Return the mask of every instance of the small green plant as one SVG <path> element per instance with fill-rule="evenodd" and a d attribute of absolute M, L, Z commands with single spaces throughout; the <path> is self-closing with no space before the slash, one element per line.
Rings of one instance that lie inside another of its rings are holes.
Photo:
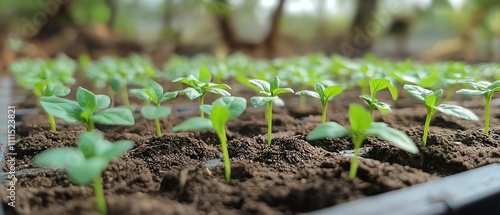
<path fill-rule="evenodd" d="M 352 179 L 356 177 L 358 164 L 358 158 L 361 146 L 367 136 L 375 136 L 389 142 L 395 146 L 412 153 L 417 153 L 418 149 L 413 142 L 404 132 L 388 127 L 385 123 L 377 122 L 372 122 L 368 111 L 361 106 L 356 104 L 351 104 L 349 107 L 349 119 L 351 127 L 349 128 L 344 127 L 334 122 L 329 122 L 323 123 L 314 129 L 307 137 L 308 141 L 325 138 L 339 138 L 347 136 L 351 137 L 354 147 L 354 155 L 351 162 L 349 177 Z"/>
<path fill-rule="evenodd" d="M 60 148 L 47 150 L 37 155 L 34 159 L 33 163 L 37 166 L 42 166 L 62 168 L 66 171 L 71 181 L 76 184 L 81 185 L 85 185 L 93 182 L 94 192 L 98 211 L 102 214 L 106 214 L 106 205 L 101 174 L 113 159 L 119 156 L 129 150 L 133 147 L 133 142 L 128 140 L 122 140 L 112 143 L 102 138 L 102 136 L 96 132 L 83 132 L 78 137 L 78 148 Z"/>
<path fill-rule="evenodd" d="M 322 104 L 322 122 L 323 124 L 326 120 L 326 113 L 328 102 L 334 98 L 336 96 L 342 93 L 344 89 L 343 86 L 337 85 L 339 86 L 332 86 L 326 87 L 320 83 L 316 83 L 315 86 L 315 91 L 305 90 L 299 91 L 295 93 L 296 95 L 305 96 L 305 95 L 313 97 L 320 99 L 320 100 Z"/>
<path fill-rule="evenodd" d="M 50 97 L 54 96 L 56 97 L 60 97 L 68 95 L 71 91 L 70 88 L 58 83 L 51 83 L 43 87 L 41 94 L 40 92 L 41 97 L 40 98 L 46 97 Z M 51 127 L 52 131 L 57 131 L 54 116 L 51 114 L 44 108 L 45 112 L 47 112 L 49 123 Z"/>
<path fill-rule="evenodd" d="M 224 96 L 230 96 L 230 93 L 225 90 L 228 89 L 232 89 L 228 85 L 224 84 L 216 84 L 210 82 L 212 78 L 210 71 L 204 66 L 202 66 L 199 71 L 198 79 L 192 75 L 175 79 L 173 82 L 179 82 L 190 86 L 182 91 L 188 96 L 189 99 L 193 100 L 200 97 L 200 106 L 204 104 L 204 99 L 206 94 L 210 92 L 211 93 L 218 94 Z M 204 119 L 204 112 L 200 109 L 200 117 Z"/>
<path fill-rule="evenodd" d="M 426 107 L 427 113 L 424 129 L 423 138 L 423 146 L 425 147 L 426 145 L 430 122 L 431 118 L 439 111 L 447 115 L 454 116 L 462 119 L 469 120 L 478 120 L 478 117 L 471 111 L 462 107 L 454 105 L 442 104 L 437 105 L 443 94 L 443 90 L 441 89 L 433 92 L 433 91 L 414 85 L 404 85 L 403 87 L 406 92 L 416 99 L 424 103 Z"/>
<path fill-rule="evenodd" d="M 221 144 L 221 150 L 223 154 L 225 173 L 225 180 L 229 183 L 231 175 L 230 160 L 227 145 L 227 140 L 225 128 L 226 122 L 239 116 L 246 110 L 246 99 L 239 97 L 221 97 L 213 102 L 212 105 L 202 105 L 200 109 L 210 115 L 209 119 L 198 117 L 191 118 L 176 126 L 172 130 L 173 132 L 177 132 L 185 130 L 215 130 Z"/>
<path fill-rule="evenodd" d="M 369 85 L 370 95 L 361 95 L 360 97 L 369 107 L 370 117 L 373 121 L 373 112 L 376 107 L 380 112 L 384 113 L 388 113 L 392 111 L 391 110 L 390 105 L 387 104 L 383 102 L 378 101 L 378 100 L 375 96 L 376 92 L 377 92 L 386 88 L 388 89 L 391 95 L 393 100 L 397 100 L 398 94 L 397 89 L 393 86 L 389 80 L 385 79 L 373 79 L 369 81 Z"/>
<path fill-rule="evenodd" d="M 263 80 L 255 79 L 249 80 L 250 83 L 258 88 L 263 96 L 255 96 L 251 98 L 251 104 L 255 107 L 265 106 L 265 117 L 268 122 L 268 130 L 267 134 L 268 138 L 267 137 L 268 146 L 271 146 L 272 132 L 272 107 L 273 103 L 279 106 L 284 106 L 284 103 L 282 99 L 278 97 L 279 94 L 288 93 L 295 93 L 291 88 L 279 88 L 280 83 L 280 79 L 276 76 L 271 83 Z"/>
<path fill-rule="evenodd" d="M 130 92 L 133 95 L 147 102 L 151 102 L 153 105 L 147 105 L 141 108 L 141 112 L 143 116 L 147 119 L 154 120 L 156 129 L 157 136 L 159 137 L 163 136 L 160 123 L 160 118 L 168 116 L 171 112 L 171 108 L 166 106 L 161 106 L 162 102 L 173 99 L 177 97 L 178 93 L 177 91 L 171 92 L 163 92 L 164 90 L 162 86 L 158 83 L 154 81 L 149 81 L 145 84 L 143 89 L 131 89 Z"/>
<path fill-rule="evenodd" d="M 60 118 L 69 122 L 79 122 L 83 124 L 88 131 L 92 131 L 94 128 L 94 123 L 113 125 L 134 125 L 134 118 L 130 109 L 124 108 L 110 108 L 106 109 L 110 104 L 110 99 L 108 96 L 100 94 L 96 95 L 85 88 L 79 87 L 76 94 L 77 101 L 70 100 L 53 96 L 49 97 L 43 97 L 41 100 L 41 104 L 46 111 L 58 118 Z M 94 112 L 100 109 L 105 109 L 97 113 Z"/>
<path fill-rule="evenodd" d="M 489 134 L 490 114 L 490 104 L 493 96 L 496 92 L 500 91 L 500 81 L 496 81 L 492 83 L 485 81 L 481 81 L 477 82 L 470 82 L 469 85 L 470 85 L 472 89 L 462 89 L 457 91 L 457 94 L 458 93 L 465 96 L 472 96 L 483 95 L 485 99 L 485 119 L 484 132 L 487 136 Z"/>

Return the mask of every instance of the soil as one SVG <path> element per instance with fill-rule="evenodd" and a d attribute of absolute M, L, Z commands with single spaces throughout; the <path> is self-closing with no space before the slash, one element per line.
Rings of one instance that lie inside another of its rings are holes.
<path fill-rule="evenodd" d="M 228 148 L 231 159 L 232 179 L 230 183 L 225 182 L 218 137 L 213 133 L 206 131 L 172 133 L 170 128 L 186 119 L 197 114 L 197 110 L 181 114 L 174 113 L 161 121 L 165 136 L 159 138 L 155 136 L 153 123 L 137 115 L 135 126 L 96 126 L 110 142 L 125 139 L 136 142 L 133 149 L 114 161 L 103 173 L 104 186 L 109 214 L 294 214 L 307 212 L 426 182 L 493 163 L 500 163 L 500 108 L 492 106 L 491 133 L 488 137 L 482 133 L 483 121 L 471 122 L 438 114 L 432 119 L 427 148 L 420 147 L 420 153 L 415 155 L 402 151 L 384 141 L 370 137 L 364 142 L 357 177 L 352 180 L 348 178 L 352 145 L 349 138 L 329 139 L 314 141 L 306 141 L 306 136 L 320 121 L 320 104 L 308 97 L 306 109 L 299 109 L 297 96 L 285 96 L 286 108 L 274 108 L 273 121 L 273 139 L 271 148 L 266 145 L 266 123 L 263 110 L 251 107 L 240 117 L 228 123 Z M 75 147 L 77 134 L 85 129 L 81 126 L 57 120 L 58 132 L 50 132 L 44 115 L 25 115 L 17 129 L 16 164 L 18 168 L 15 209 L 6 205 L 6 189 L 0 190 L 6 214 L 96 214 L 92 188 L 88 186 L 77 186 L 72 184 L 61 170 L 34 168 L 31 161 L 35 155 L 46 149 L 60 147 Z M 425 119 L 425 107 L 403 94 L 400 99 L 393 103 L 394 111 L 389 115 L 375 115 L 375 119 L 405 132 L 419 145 Z M 359 91 L 348 91 L 329 104 L 328 119 L 348 126 L 347 107 L 352 102 L 359 102 Z M 457 102 L 474 111 L 480 118 L 484 118 L 483 101 L 479 97 Z M 388 101 L 389 96 L 382 93 L 381 100 Z M 251 92 L 243 93 L 244 97 L 251 97 Z"/>

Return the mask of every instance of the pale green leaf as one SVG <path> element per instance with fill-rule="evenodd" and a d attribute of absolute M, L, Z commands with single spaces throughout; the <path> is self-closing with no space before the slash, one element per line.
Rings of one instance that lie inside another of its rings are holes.
<path fill-rule="evenodd" d="M 250 102 L 251 100 L 251 104 L 255 107 L 259 107 L 265 105 L 270 102 L 271 102 L 277 98 L 279 97 L 274 96 L 276 97 L 268 97 L 254 96 L 256 97 L 251 97 Z"/>
<path fill-rule="evenodd" d="M 454 116 L 463 119 L 467 120 L 471 120 L 475 121 L 479 120 L 476 114 L 473 112 L 465 108 L 459 106 L 453 105 L 443 104 L 441 104 L 435 107 L 435 109 L 447 115 Z"/>
<path fill-rule="evenodd" d="M 351 126 L 352 130 L 357 133 L 362 133 L 371 126 L 371 120 L 370 113 L 366 110 L 360 105 L 356 104 L 351 104 L 349 107 L 349 119 Z"/>
<path fill-rule="evenodd" d="M 132 113 L 130 109 L 124 108 L 109 108 L 111 109 L 106 109 L 97 114 L 91 116 L 91 119 L 95 122 L 100 124 L 113 125 L 134 125 L 135 121 Z"/>
<path fill-rule="evenodd" d="M 311 131 L 307 137 L 307 140 L 312 141 L 310 140 L 314 140 L 326 138 L 337 138 L 344 137 L 348 135 L 349 135 L 350 131 L 349 129 L 344 127 L 337 123 L 333 122 L 326 122 L 321 124 Z"/>
<path fill-rule="evenodd" d="M 212 130 L 213 128 L 212 122 L 210 119 L 198 117 L 193 117 L 183 122 L 172 128 L 173 133 L 174 132 L 177 132 L 187 130 Z"/>
<path fill-rule="evenodd" d="M 147 119 L 151 120 L 158 119 L 163 117 L 167 117 L 171 112 L 171 108 L 166 106 L 158 106 L 148 105 L 141 108 L 141 114 Z"/>
<path fill-rule="evenodd" d="M 383 140 L 387 141 L 393 145 L 406 151 L 413 153 L 418 153 L 418 149 L 415 144 L 404 132 L 385 126 L 377 126 L 373 127 L 372 125 L 372 127 L 365 131 L 365 135 L 370 136 L 375 136 Z"/>

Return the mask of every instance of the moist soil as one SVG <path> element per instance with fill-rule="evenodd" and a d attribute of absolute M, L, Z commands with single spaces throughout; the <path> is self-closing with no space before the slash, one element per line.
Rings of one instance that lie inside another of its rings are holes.
<path fill-rule="evenodd" d="M 266 138 L 267 126 L 262 108 L 248 107 L 243 115 L 227 124 L 229 154 L 231 158 L 232 179 L 229 183 L 225 182 L 219 142 L 215 133 L 204 131 L 171 133 L 170 128 L 197 113 L 196 108 L 181 114 L 180 109 L 161 121 L 165 136 L 156 138 L 153 123 L 137 115 L 135 126 L 95 126 L 109 140 L 133 140 L 135 144 L 133 149 L 111 163 L 103 174 L 108 214 L 294 214 L 308 212 L 430 181 L 493 163 L 500 163 L 500 108 L 492 105 L 491 132 L 489 136 L 484 136 L 482 121 L 472 122 L 437 114 L 432 120 L 427 147 L 421 148 L 419 154 L 410 154 L 371 136 L 364 143 L 357 176 L 353 181 L 348 178 L 352 146 L 350 138 L 327 139 L 307 142 L 306 136 L 320 121 L 320 103 L 308 97 L 306 108 L 300 108 L 298 97 L 285 96 L 286 108 L 274 108 L 273 121 L 273 139 L 271 147 L 267 147 Z M 59 147 L 75 147 L 77 135 L 85 129 L 81 126 L 57 120 L 58 132 L 50 131 L 44 114 L 22 116 L 17 130 L 16 165 L 18 171 L 16 189 L 16 208 L 8 207 L 5 188 L 0 191 L 6 214 L 96 214 L 92 186 L 77 186 L 71 183 L 62 170 L 35 168 L 31 162 L 32 158 L 43 150 Z M 403 97 L 392 103 L 393 113 L 389 115 L 375 115 L 375 121 L 381 121 L 408 134 L 420 146 L 425 118 L 425 106 L 402 94 Z M 330 103 L 328 110 L 328 120 L 348 126 L 347 107 L 352 102 L 359 103 L 359 91 L 348 91 Z M 472 110 L 483 120 L 484 116 L 483 101 L 479 97 L 455 102 Z M 182 105 L 177 102 L 168 105 L 179 107 L 196 107 L 195 102 Z M 380 101 L 390 101 L 390 96 L 382 93 Z M 252 93 L 243 93 L 244 97 L 250 97 Z"/>

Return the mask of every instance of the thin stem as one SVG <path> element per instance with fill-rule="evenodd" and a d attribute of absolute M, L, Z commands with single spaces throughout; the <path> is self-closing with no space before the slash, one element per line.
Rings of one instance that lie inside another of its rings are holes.
<path fill-rule="evenodd" d="M 50 126 L 51 126 L 51 130 L 53 131 L 57 131 L 56 127 L 55 120 L 54 116 L 50 114 L 47 114 Z"/>
<path fill-rule="evenodd" d="M 123 102 L 124 102 L 125 106 L 131 110 L 132 110 L 132 108 L 129 101 L 128 94 L 126 86 L 125 86 L 121 94 Z"/>
<path fill-rule="evenodd" d="M 108 93 L 110 97 L 110 107 L 115 107 L 115 93 L 111 87 L 110 88 L 109 86 Z"/>
<path fill-rule="evenodd" d="M 485 110 L 485 129 L 484 131 L 485 135 L 489 135 L 489 131 L 490 117 L 490 105 L 492 97 L 493 94 L 489 95 L 486 95 Z"/>
<path fill-rule="evenodd" d="M 430 122 L 431 119 L 434 114 L 434 112 L 433 114 L 431 110 L 430 112 L 428 107 L 428 109 L 426 119 L 424 127 L 424 132 L 422 142 L 423 140 L 423 147 L 426 147 L 426 144 L 429 130 Z"/>
<path fill-rule="evenodd" d="M 268 139 L 268 147 L 272 146 L 271 145 L 272 135 L 272 101 L 268 102 L 266 110 L 268 112 L 266 113 L 268 124 L 268 135 L 267 133 Z"/>
<path fill-rule="evenodd" d="M 85 128 L 86 126 L 87 131 L 93 131 L 94 129 L 94 125 L 93 121 L 89 119 L 85 124 L 84 122 Z"/>
<path fill-rule="evenodd" d="M 326 115 L 327 107 L 327 103 L 325 103 L 324 105 L 323 103 L 322 112 L 322 123 L 325 123 L 326 121 Z"/>
<path fill-rule="evenodd" d="M 204 94 L 200 96 L 200 106 L 204 104 L 204 102 L 205 94 Z M 200 117 L 203 118 L 204 118 L 204 114 L 203 110 L 200 109 Z"/>
<path fill-rule="evenodd" d="M 97 210 L 102 214 L 106 214 L 106 203 L 104 193 L 102 180 L 101 176 L 94 178 L 94 192 L 97 206 Z"/>
<path fill-rule="evenodd" d="M 221 144 L 221 148 L 223 155 L 224 164 L 225 172 L 225 178 L 226 182 L 230 182 L 231 177 L 231 173 L 230 160 L 228 151 L 227 146 L 227 142 L 225 129 L 220 130 L 222 131 L 218 131 L 216 132 L 219 138 Z"/>
<path fill-rule="evenodd" d="M 160 119 L 158 118 L 156 119 L 155 120 L 155 125 L 156 129 L 157 137 L 161 137 L 163 136 L 160 123 Z"/>
<path fill-rule="evenodd" d="M 374 109 L 374 105 L 370 105 L 369 109 L 370 113 L 371 120 L 373 123 L 373 115 Z"/>
<path fill-rule="evenodd" d="M 365 137 L 364 135 L 353 135 L 352 137 L 354 144 L 354 155 L 351 161 L 350 171 L 349 176 L 350 179 L 354 179 L 355 178 L 357 174 L 358 164 L 358 158 L 360 151 L 361 146 L 363 141 Z"/>

